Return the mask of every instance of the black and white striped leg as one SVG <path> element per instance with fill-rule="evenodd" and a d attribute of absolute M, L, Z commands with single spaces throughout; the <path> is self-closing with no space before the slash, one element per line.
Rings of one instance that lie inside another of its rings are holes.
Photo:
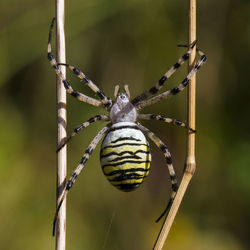
<path fill-rule="evenodd" d="M 138 117 L 139 119 L 150 120 L 157 120 L 161 121 L 175 125 L 182 127 L 187 127 L 186 123 L 183 122 L 179 120 L 165 117 L 160 115 L 152 114 L 139 114 Z M 197 132 L 194 130 L 195 129 L 189 128 L 189 131 L 193 133 Z"/>
<path fill-rule="evenodd" d="M 137 103 L 141 102 L 146 99 L 150 96 L 156 94 L 164 85 L 167 79 L 169 79 L 184 62 L 187 61 L 196 43 L 196 41 L 190 45 L 188 51 L 181 57 L 179 59 L 169 70 L 165 73 L 155 85 L 155 86 L 150 89 L 147 91 L 136 97 L 132 100 L 132 104 L 136 105 Z"/>
<path fill-rule="evenodd" d="M 105 95 L 91 80 L 87 78 L 85 74 L 77 68 L 71 65 L 62 63 L 58 63 L 58 65 L 62 65 L 68 67 L 80 80 L 85 82 L 91 90 L 93 90 L 98 96 L 101 100 L 101 101 L 105 108 L 110 108 L 112 104 L 112 100 Z"/>
<path fill-rule="evenodd" d="M 139 110 L 145 107 L 156 103 L 162 100 L 175 95 L 182 91 L 188 85 L 190 80 L 193 76 L 200 68 L 204 63 L 206 61 L 206 57 L 204 53 L 202 51 L 198 50 L 200 57 L 198 61 L 192 69 L 187 76 L 177 87 L 173 88 L 147 100 L 141 102 L 136 105 L 137 110 Z"/>
<path fill-rule="evenodd" d="M 73 173 L 71 177 L 68 181 L 64 190 L 61 196 L 61 198 L 58 204 L 54 218 L 53 225 L 53 237 L 55 234 L 55 228 L 58 216 L 58 214 L 62 204 L 66 197 L 69 191 L 72 187 L 76 180 L 76 179 L 84 167 L 91 154 L 92 154 L 98 143 L 106 132 L 108 131 L 109 127 L 107 126 L 98 132 L 98 133 L 89 145 L 86 150 L 79 164 Z"/>
<path fill-rule="evenodd" d="M 52 21 L 50 28 L 49 34 L 48 45 L 48 58 L 52 67 L 53 67 L 55 71 L 58 76 L 62 81 L 67 92 L 68 93 L 79 100 L 86 103 L 99 107 L 99 106 L 103 106 L 102 102 L 91 97 L 85 95 L 73 89 L 68 81 L 64 76 L 61 71 L 55 58 L 52 53 L 51 39 L 52 35 L 53 27 L 54 26 L 55 18 Z"/>
<path fill-rule="evenodd" d="M 155 134 L 145 127 L 143 126 L 139 123 L 137 123 L 139 128 L 146 133 L 146 134 L 156 145 L 164 154 L 167 166 L 169 171 L 172 188 L 172 193 L 169 201 L 166 208 L 160 216 L 156 221 L 157 222 L 165 215 L 170 208 L 176 195 L 178 189 L 178 185 L 177 180 L 172 162 L 172 160 L 170 152 L 169 152 L 167 147 Z"/>
<path fill-rule="evenodd" d="M 63 138 L 58 147 L 56 151 L 57 152 L 59 152 L 68 142 L 71 138 L 77 134 L 82 130 L 87 127 L 92 123 L 98 121 L 108 121 L 110 120 L 109 116 L 103 115 L 97 115 L 91 118 L 87 121 L 77 126 L 73 131 L 70 136 Z"/>

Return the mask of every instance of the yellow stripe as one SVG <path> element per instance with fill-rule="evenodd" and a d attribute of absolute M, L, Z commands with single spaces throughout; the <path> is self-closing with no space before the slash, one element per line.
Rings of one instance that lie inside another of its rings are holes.
<path fill-rule="evenodd" d="M 128 163 L 116 166 L 108 166 L 103 168 L 103 171 L 105 175 L 107 175 L 114 171 L 119 170 L 124 170 L 133 169 L 142 168 L 146 170 L 149 170 L 150 166 L 150 162 L 145 163 L 145 162 L 141 163 Z M 146 173 L 145 172 L 139 171 L 138 172 L 142 173 Z M 136 172 L 137 174 L 137 170 Z"/>
<path fill-rule="evenodd" d="M 148 147 L 144 145 L 125 145 L 118 147 L 113 147 L 115 148 L 110 147 L 102 149 L 102 155 L 105 155 L 112 152 L 120 153 L 124 151 L 129 151 L 136 152 L 138 150 L 142 150 L 148 152 L 149 152 L 149 147 Z"/>

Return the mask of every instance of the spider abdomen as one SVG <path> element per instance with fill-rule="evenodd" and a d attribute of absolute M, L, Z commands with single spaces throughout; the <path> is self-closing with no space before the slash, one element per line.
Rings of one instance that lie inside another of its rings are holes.
<path fill-rule="evenodd" d="M 103 172 L 112 185 L 123 191 L 131 191 L 138 187 L 142 183 L 149 172 L 150 167 L 151 157 L 149 145 L 144 135 L 135 123 L 129 122 L 120 122 L 112 125 L 104 139 L 102 143 L 100 155 L 101 164 Z"/>

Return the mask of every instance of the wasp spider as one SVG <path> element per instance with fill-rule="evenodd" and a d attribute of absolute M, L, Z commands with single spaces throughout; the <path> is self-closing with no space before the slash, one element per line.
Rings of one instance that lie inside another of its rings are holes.
<path fill-rule="evenodd" d="M 90 156 L 103 136 L 105 136 L 101 146 L 100 159 L 103 172 L 111 184 L 122 191 L 131 191 L 139 187 L 149 173 L 151 161 L 151 157 L 149 144 L 146 139 L 145 135 L 149 137 L 163 153 L 165 158 L 169 173 L 172 186 L 172 192 L 170 200 L 166 208 L 158 220 L 168 211 L 175 197 L 178 187 L 177 181 L 170 153 L 166 145 L 152 132 L 138 122 L 139 119 L 146 120 L 157 120 L 183 127 L 187 127 L 186 124 L 178 120 L 154 114 L 139 114 L 138 111 L 148 106 L 175 95 L 182 91 L 188 84 L 193 75 L 195 74 L 206 60 L 206 56 L 201 51 L 197 49 L 200 56 L 198 61 L 183 81 L 176 87 L 154 96 L 164 85 L 166 81 L 189 57 L 194 47 L 196 42 L 189 46 L 185 46 L 188 50 L 160 79 L 153 87 L 136 97 L 130 101 L 130 93 L 127 85 L 124 86 L 125 93 L 119 93 L 119 86 L 115 86 L 114 100 L 108 97 L 82 72 L 77 68 L 68 64 L 58 63 L 52 53 L 51 44 L 51 36 L 55 19 L 53 19 L 50 29 L 48 44 L 48 58 L 57 75 L 62 81 L 67 92 L 74 97 L 81 101 L 97 107 L 103 107 L 108 113 L 108 115 L 97 115 L 76 127 L 69 137 L 65 138 L 58 147 L 57 152 L 74 136 L 94 122 L 99 121 L 105 121 L 109 122 L 104 128 L 99 131 L 87 148 L 83 155 L 79 164 L 68 181 L 61 197 L 54 220 L 54 229 L 57 220 L 57 216 L 62 203 L 85 165 Z M 68 68 L 82 81 L 85 82 L 92 91 L 97 94 L 100 100 L 95 99 L 85 95 L 73 89 L 68 81 L 61 72 L 58 65 L 62 65 Z M 190 127 L 190 132 L 195 132 Z"/>

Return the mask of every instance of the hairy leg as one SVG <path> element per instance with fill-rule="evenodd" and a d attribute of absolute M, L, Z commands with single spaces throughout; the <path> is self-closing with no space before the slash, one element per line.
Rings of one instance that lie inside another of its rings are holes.
<path fill-rule="evenodd" d="M 89 145 L 86 150 L 79 164 L 73 173 L 71 177 L 68 181 L 65 188 L 62 193 L 61 198 L 57 207 L 56 212 L 54 217 L 53 226 L 53 236 L 55 233 L 55 228 L 59 211 L 63 202 L 65 199 L 69 191 L 72 187 L 75 182 L 77 177 L 78 177 L 85 165 L 91 154 L 92 154 L 98 143 L 106 132 L 107 132 L 108 128 L 108 125 L 98 132 L 98 133 Z"/>
<path fill-rule="evenodd" d="M 137 103 L 136 106 L 137 110 L 139 110 L 143 108 L 156 103 L 162 100 L 170 97 L 177 94 L 185 89 L 185 88 L 189 83 L 190 80 L 193 76 L 200 68 L 204 63 L 206 61 L 206 57 L 204 53 L 199 50 L 198 51 L 201 57 L 193 68 L 189 73 L 185 79 L 176 87 L 162 93 L 156 96 L 144 101 Z"/>
<path fill-rule="evenodd" d="M 67 93 L 76 98 L 80 101 L 87 103 L 91 105 L 99 107 L 102 106 L 102 102 L 83 94 L 73 89 L 68 81 L 64 76 L 61 71 L 55 58 L 52 53 L 51 39 L 53 27 L 55 21 L 55 17 L 52 21 L 50 28 L 48 43 L 48 58 L 52 67 L 53 67 L 55 71 L 58 76 L 62 81 L 67 92 Z"/>
<path fill-rule="evenodd" d="M 169 170 L 170 178 L 172 186 L 172 193 L 169 201 L 165 210 L 164 211 L 157 220 L 157 222 L 164 216 L 171 206 L 176 195 L 178 189 L 178 185 L 177 180 L 172 162 L 172 160 L 170 152 L 169 152 L 167 147 L 155 134 L 145 127 L 138 123 L 139 128 L 144 132 L 146 133 L 146 134 L 156 145 L 163 153 L 165 158 L 168 169 Z"/>

